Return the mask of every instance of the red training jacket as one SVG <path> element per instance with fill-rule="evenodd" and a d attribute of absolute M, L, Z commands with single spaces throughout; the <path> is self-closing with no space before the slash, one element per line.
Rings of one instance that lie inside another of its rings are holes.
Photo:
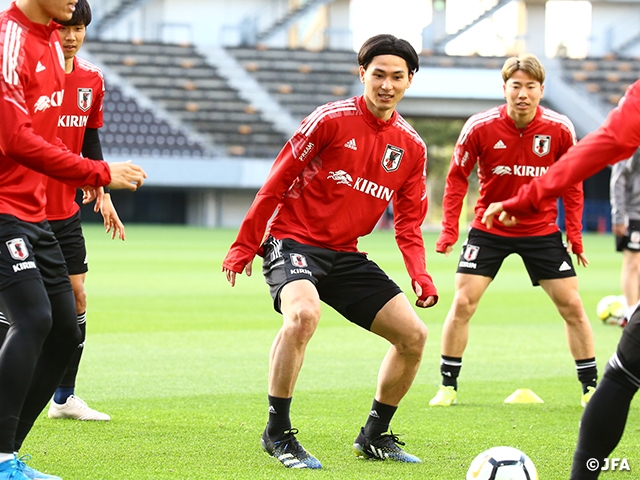
<path fill-rule="evenodd" d="M 426 147 L 417 133 L 396 111 L 387 123 L 377 118 L 368 110 L 364 97 L 360 96 L 319 107 L 307 117 L 276 158 L 269 175 L 253 202 L 223 263 L 224 267 L 239 274 L 260 250 L 270 217 L 277 211 L 270 224 L 270 232 L 276 239 L 289 238 L 302 243 L 336 251 L 356 252 L 358 238 L 371 232 L 389 203 L 393 200 L 396 238 L 415 291 L 416 280 L 422 289 L 421 299 L 438 294 L 426 270 L 424 245 L 421 228 L 428 206 L 426 191 Z"/>
<path fill-rule="evenodd" d="M 27 222 L 39 222 L 45 220 L 45 196 L 46 175 L 79 187 L 86 185 L 99 186 L 108 185 L 111 180 L 109 168 L 106 162 L 88 161 L 68 151 L 57 137 L 57 123 L 64 93 L 64 58 L 56 25 L 52 22 L 47 26 L 31 22 L 13 2 L 8 9 L 0 14 L 0 63 L 2 67 L 0 84 L 0 214 L 8 214 Z"/>
<path fill-rule="evenodd" d="M 503 203 L 504 210 L 520 219 L 527 215 L 535 214 L 560 195 L 570 186 L 591 176 L 607 166 L 631 157 L 640 145 L 640 79 L 630 86 L 616 108 L 611 111 L 602 126 L 582 139 L 561 158 L 557 164 L 551 167 L 545 176 L 537 179 L 520 189 L 517 195 Z"/>
<path fill-rule="evenodd" d="M 475 206 L 475 215 L 471 227 L 488 232 L 481 219 L 488 205 L 516 193 L 520 187 L 545 174 L 556 161 L 577 142 L 573 125 L 568 118 L 549 109 L 539 106 L 533 121 L 520 131 L 507 113 L 507 104 L 474 115 L 466 122 L 457 141 L 447 177 L 443 205 L 443 228 L 436 245 L 436 251 L 444 252 L 447 246 L 456 244 L 459 233 L 459 218 L 464 198 L 468 188 L 468 177 L 477 163 L 480 196 Z M 490 232 L 496 235 L 514 237 L 547 235 L 558 231 L 556 203 L 550 202 L 536 215 L 508 228 L 496 221 Z M 583 195 L 581 183 L 576 183 L 562 193 L 565 207 L 567 236 L 576 255 L 583 252 L 581 231 L 582 227 Z"/>
<path fill-rule="evenodd" d="M 74 68 L 72 72 L 65 75 L 65 94 L 60 115 L 58 119 L 58 138 L 74 153 L 81 155 L 86 128 L 98 129 L 103 126 L 103 102 L 105 89 L 103 75 L 99 68 L 87 61 L 77 57 L 73 58 Z M 70 185 L 50 178 L 47 184 L 46 194 L 47 198 L 46 211 L 47 220 L 64 220 L 74 215 L 80 208 L 76 201 L 76 188 Z"/>

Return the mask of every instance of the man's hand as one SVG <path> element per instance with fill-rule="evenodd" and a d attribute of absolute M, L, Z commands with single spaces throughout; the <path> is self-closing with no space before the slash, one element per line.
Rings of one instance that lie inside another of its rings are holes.
<path fill-rule="evenodd" d="M 622 236 L 626 236 L 627 232 L 627 227 L 623 224 L 616 224 L 612 225 L 612 232 L 614 235 L 622 237 Z"/>
<path fill-rule="evenodd" d="M 436 296 L 427 296 L 426 298 L 422 299 L 423 290 L 421 284 L 416 280 L 412 280 L 412 286 L 415 293 L 418 297 L 417 302 L 416 300 L 415 305 L 421 308 L 427 308 L 432 306 L 437 303 L 438 297 Z"/>
<path fill-rule="evenodd" d="M 444 254 L 447 258 L 449 255 L 453 250 L 453 246 L 451 245 L 447 245 L 444 250 L 438 250 L 436 247 L 436 252 L 442 254 Z"/>
<path fill-rule="evenodd" d="M 122 162 L 108 163 L 111 173 L 111 183 L 107 186 L 111 189 L 127 189 L 133 191 L 137 190 L 144 183 L 144 179 L 148 177 L 140 166 L 132 164 L 130 160 L 126 162 Z"/>
<path fill-rule="evenodd" d="M 567 247 L 567 252 L 570 254 L 575 254 L 577 263 L 580 266 L 587 267 L 589 263 L 588 259 L 584 253 L 584 252 L 578 254 L 574 252 L 573 251 L 573 246 L 569 240 L 568 239 L 566 243 Z"/>
<path fill-rule="evenodd" d="M 236 277 L 237 273 L 231 270 L 224 267 L 223 266 L 222 271 L 225 273 L 227 280 L 231 285 L 233 288 L 235 285 Z M 248 277 L 252 275 L 252 265 L 253 259 L 251 262 L 246 265 L 244 269 L 243 269 Z"/>
<path fill-rule="evenodd" d="M 117 235 L 120 240 L 125 241 L 125 228 L 119 217 L 111 200 L 110 194 L 104 194 L 103 192 L 100 211 L 103 217 L 104 225 L 106 233 L 111 233 L 111 240 L 115 239 Z"/>
<path fill-rule="evenodd" d="M 492 228 L 495 215 L 499 214 L 499 220 L 504 226 L 509 227 L 516 225 L 518 222 L 517 218 L 505 212 L 503 206 L 502 202 L 497 202 L 495 203 L 491 203 L 484 213 L 481 222 L 486 225 L 488 229 Z"/>

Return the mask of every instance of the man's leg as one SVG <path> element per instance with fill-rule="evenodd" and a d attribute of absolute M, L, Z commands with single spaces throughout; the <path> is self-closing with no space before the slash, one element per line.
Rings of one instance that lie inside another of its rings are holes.
<path fill-rule="evenodd" d="M 271 455 L 279 459 L 288 468 L 321 468 L 320 462 L 303 448 L 294 437 L 298 429 L 292 429 L 290 418 L 290 406 L 294 389 L 304 358 L 306 347 L 317 327 L 321 312 L 320 301 L 317 290 L 313 283 L 307 280 L 295 280 L 285 285 L 280 293 L 281 309 L 283 316 L 283 325 L 275 338 L 270 351 L 269 386 L 269 420 L 261 441 L 263 448 Z"/>
<path fill-rule="evenodd" d="M 442 383 L 437 394 L 430 402 L 430 406 L 448 406 L 456 402 L 457 392 L 457 380 L 461 367 L 462 357 L 467 345 L 469 332 L 469 322 L 476 310 L 480 300 L 491 282 L 492 278 L 485 276 L 457 273 L 455 277 L 455 292 L 453 301 L 444 323 L 442 332 L 440 369 L 442 377 Z"/>
<path fill-rule="evenodd" d="M 51 327 L 42 347 L 32 379 L 28 393 L 23 406 L 16 435 L 16 444 L 15 451 L 19 451 L 21 445 L 37 418 L 48 402 L 59 384 L 80 341 L 80 332 L 77 325 L 74 305 L 75 305 L 73 294 L 70 290 L 49 295 L 52 319 Z"/>
<path fill-rule="evenodd" d="M 411 387 L 420 365 L 427 337 L 427 328 L 415 312 L 404 294 L 399 293 L 386 303 L 376 315 L 371 326 L 371 331 L 389 341 L 391 345 L 383 360 L 379 371 L 377 388 L 371 411 L 365 424 L 354 443 L 354 452 L 359 456 L 381 459 L 388 459 L 411 463 L 419 463 L 420 459 L 402 450 L 398 445 L 404 445 L 390 430 L 390 422 L 400 402 Z"/>
<path fill-rule="evenodd" d="M 623 258 L 621 272 L 621 289 L 629 307 L 637 304 L 640 299 L 640 252 L 628 250 L 624 249 L 623 252 Z"/>
<path fill-rule="evenodd" d="M 589 469 L 587 462 L 593 458 L 601 465 L 617 445 L 623 434 L 631 402 L 640 385 L 640 310 L 636 310 L 624 330 L 615 355 L 610 359 L 602 379 L 586 408 L 581 420 L 578 441 L 574 456 L 571 476 L 571 480 L 592 480 L 598 478 L 600 469 Z"/>
<path fill-rule="evenodd" d="M 33 278 L 16 283 L 0 291 L 0 307 L 12 324 L 0 352 L 0 454 L 12 454 L 17 451 L 16 436 L 20 416 L 32 383 L 43 345 L 50 331 L 52 323 L 51 306 L 43 284 L 40 279 Z"/>
<path fill-rule="evenodd" d="M 84 287 L 86 273 L 69 275 L 75 299 L 75 305 L 78 327 L 81 333 L 81 340 L 68 367 L 62 380 L 55 393 L 48 412 L 49 418 L 62 418 L 67 419 L 109 421 L 111 416 L 91 408 L 81 399 L 75 396 L 75 385 L 86 337 L 86 293 Z"/>
<path fill-rule="evenodd" d="M 566 278 L 542 280 L 539 283 L 552 300 L 565 322 L 566 335 L 570 351 L 576 363 L 578 378 L 583 388 L 583 396 L 582 403 L 587 404 L 597 384 L 597 367 L 592 329 L 588 318 L 584 310 L 578 291 L 578 280 L 576 276 Z"/>

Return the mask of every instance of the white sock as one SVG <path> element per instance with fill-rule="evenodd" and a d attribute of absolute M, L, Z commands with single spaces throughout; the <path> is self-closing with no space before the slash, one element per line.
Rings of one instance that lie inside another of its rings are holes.
<path fill-rule="evenodd" d="M 13 453 L 0 453 L 0 463 L 1 463 L 12 460 L 15 458 L 15 454 Z"/>

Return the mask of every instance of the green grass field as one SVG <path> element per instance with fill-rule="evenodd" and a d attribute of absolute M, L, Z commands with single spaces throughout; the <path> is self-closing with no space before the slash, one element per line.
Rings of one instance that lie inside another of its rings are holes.
<path fill-rule="evenodd" d="M 219 269 L 236 231 L 129 225 L 126 242 L 111 241 L 98 225 L 84 227 L 89 249 L 88 302 L 88 336 L 76 393 L 91 405 L 112 415 L 109 424 L 51 420 L 42 414 L 20 452 L 33 454 L 32 467 L 73 480 L 150 479 L 275 479 L 297 477 L 321 479 L 409 479 L 462 480 L 473 457 L 490 446 L 509 445 L 522 449 L 534 460 L 542 480 L 568 479 L 580 418 L 580 387 L 565 339 L 563 322 L 541 288 L 532 288 L 519 258 L 509 258 L 483 299 L 471 325 L 470 339 L 460 379 L 459 406 L 441 409 L 427 407 L 439 383 L 440 328 L 451 302 L 456 258 L 434 254 L 436 234 L 425 234 L 428 268 L 439 290 L 440 301 L 434 308 L 417 311 L 430 330 L 424 359 L 414 386 L 403 401 L 391 425 L 406 443 L 406 449 L 424 459 L 422 464 L 412 465 L 358 460 L 352 453 L 351 444 L 366 419 L 374 393 L 378 366 L 388 346 L 385 341 L 348 323 L 328 307 L 309 346 L 292 405 L 292 418 L 302 443 L 324 463 L 321 471 L 291 472 L 262 452 L 258 442 L 267 418 L 266 396 L 269 347 L 280 325 L 256 261 L 254 277 L 241 276 L 232 290 Z M 595 305 L 604 294 L 618 294 L 620 260 L 610 236 L 586 235 L 585 248 L 592 265 L 579 271 L 581 294 L 594 329 L 600 374 L 616 345 L 622 330 L 595 319 Z M 414 298 L 392 232 L 378 232 L 362 240 L 360 247 Z M 627 458 L 632 471 L 607 473 L 600 478 L 640 478 L 640 416 L 636 398 L 622 441 L 612 456 Z M 546 401 L 542 404 L 515 405 L 502 403 L 516 388 L 530 388 Z"/>

